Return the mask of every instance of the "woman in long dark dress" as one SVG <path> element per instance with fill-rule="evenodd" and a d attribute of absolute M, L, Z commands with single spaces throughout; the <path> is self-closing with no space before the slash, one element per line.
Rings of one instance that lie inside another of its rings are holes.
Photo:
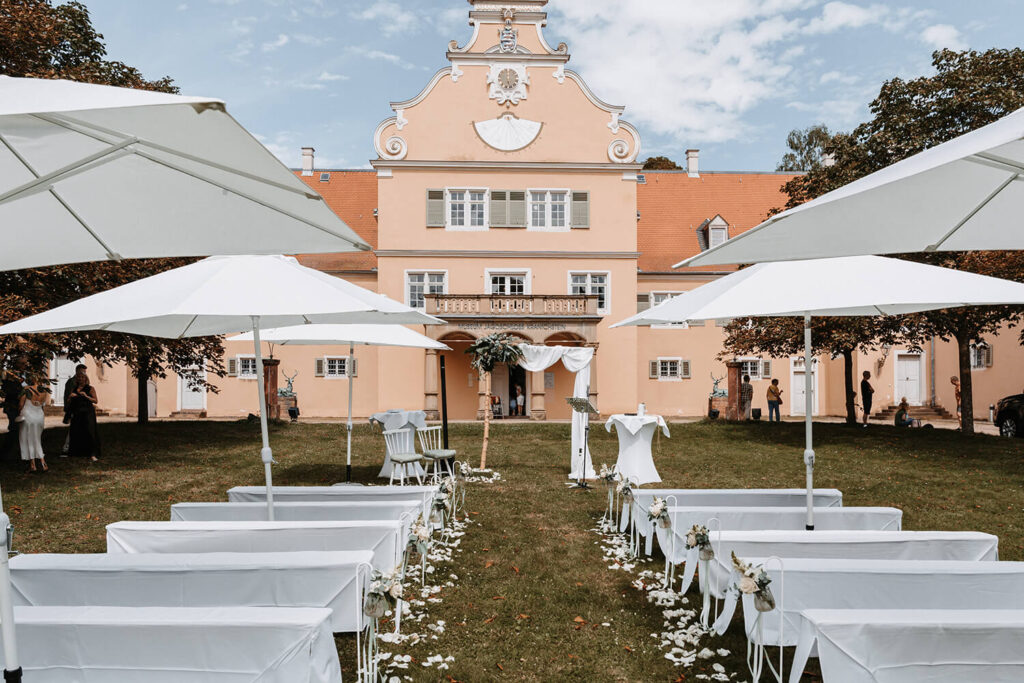
<path fill-rule="evenodd" d="M 98 402 L 96 391 L 89 381 L 87 376 L 80 377 L 68 399 L 70 418 L 70 435 L 69 454 L 73 456 L 88 457 L 93 461 L 97 460 L 100 453 L 100 442 L 98 433 L 95 407 Z"/>

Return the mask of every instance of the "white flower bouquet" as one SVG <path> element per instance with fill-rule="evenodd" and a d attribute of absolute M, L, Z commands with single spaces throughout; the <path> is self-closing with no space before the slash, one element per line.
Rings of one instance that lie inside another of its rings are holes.
<path fill-rule="evenodd" d="M 421 518 L 410 527 L 409 545 L 420 555 L 426 555 L 429 549 L 431 538 L 431 532 L 428 526 Z"/>
<path fill-rule="evenodd" d="M 379 571 L 374 571 L 367 594 L 364 599 L 363 610 L 365 615 L 374 619 L 382 618 L 389 609 L 393 609 L 402 597 L 404 590 L 398 572 L 384 574 Z"/>
<path fill-rule="evenodd" d="M 769 612 L 775 609 L 776 605 L 773 595 L 769 587 L 771 580 L 770 576 L 764 571 L 763 566 L 755 567 L 739 559 L 733 551 L 732 556 L 733 567 L 740 573 L 740 578 L 735 587 L 741 594 L 753 596 L 755 609 L 760 612 Z"/>
<path fill-rule="evenodd" d="M 616 471 L 614 467 L 610 467 L 606 464 L 602 464 L 599 476 L 609 487 L 615 486 L 621 480 L 621 475 Z"/>
<path fill-rule="evenodd" d="M 650 522 L 655 522 L 663 529 L 667 529 L 671 527 L 671 520 L 666 501 L 662 498 L 658 497 L 654 497 L 651 505 L 648 509 L 648 518 Z"/>
<path fill-rule="evenodd" d="M 616 486 L 616 491 L 626 502 L 632 502 L 632 488 L 634 485 L 633 481 L 628 479 L 622 479 Z"/>
<path fill-rule="evenodd" d="M 686 539 L 686 545 L 687 549 L 699 548 L 700 560 L 709 561 L 714 558 L 714 551 L 710 541 L 709 531 L 706 526 L 699 525 L 695 525 L 687 532 Z"/>

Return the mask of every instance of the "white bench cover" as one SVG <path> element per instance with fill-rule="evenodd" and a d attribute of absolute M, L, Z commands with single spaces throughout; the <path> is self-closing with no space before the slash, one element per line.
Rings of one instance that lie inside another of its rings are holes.
<path fill-rule="evenodd" d="M 434 497 L 438 490 L 438 486 L 366 486 L 341 484 L 332 486 L 274 486 L 273 491 L 275 504 L 279 502 L 348 502 L 419 499 L 423 502 L 425 518 L 429 516 Z M 240 486 L 228 489 L 228 501 L 233 502 L 266 502 L 266 486 Z"/>
<path fill-rule="evenodd" d="M 313 607 L 332 609 L 331 627 L 334 632 L 356 632 L 361 626 L 362 589 L 369 579 L 372 551 L 342 552 L 143 554 L 30 554 L 16 556 L 10 560 L 11 578 L 15 605 L 40 606 L 211 607 Z"/>
<path fill-rule="evenodd" d="M 97 607 L 66 606 L 60 607 L 15 607 L 19 655 L 27 682 L 41 683 L 341 683 L 341 669 L 329 622 L 331 615 L 328 609 L 296 608 L 207 608 Z"/>
<path fill-rule="evenodd" d="M 403 536 L 401 523 L 397 521 L 332 522 L 328 521 L 293 522 L 147 522 L 125 521 L 107 525 L 107 553 L 247 553 L 369 550 L 373 552 L 373 567 L 388 573 L 399 566 L 408 539 Z"/>
<path fill-rule="evenodd" d="M 663 553 L 676 563 L 686 560 L 685 536 L 694 525 L 705 525 L 713 532 L 718 529 L 738 531 L 745 530 L 804 530 L 806 521 L 806 507 L 683 507 L 669 507 L 672 529 L 656 528 L 658 543 Z M 815 509 L 815 526 L 818 531 L 864 530 L 869 531 L 899 531 L 902 527 L 902 511 L 897 508 L 885 507 L 834 507 Z"/>
<path fill-rule="evenodd" d="M 817 632 L 821 668 L 825 683 L 961 683 L 973 682 L 996 683 L 1018 683 L 1024 679 L 1024 610 L 939 610 L 807 610 L 803 616 L 808 628 Z"/>
<path fill-rule="evenodd" d="M 275 521 L 355 521 L 395 520 L 403 522 L 403 533 L 408 533 L 410 526 L 422 515 L 422 500 L 414 498 L 403 500 L 347 501 L 333 502 L 289 502 L 275 503 Z M 266 503 L 187 502 L 171 505 L 170 521 L 265 521 L 267 513 Z"/>

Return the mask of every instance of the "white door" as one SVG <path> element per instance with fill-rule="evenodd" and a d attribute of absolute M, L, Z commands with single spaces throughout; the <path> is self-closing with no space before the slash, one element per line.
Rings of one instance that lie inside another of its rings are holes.
<path fill-rule="evenodd" d="M 158 401 L 157 398 L 157 384 L 152 380 L 147 381 L 147 397 L 148 395 L 147 404 L 149 417 L 157 417 L 157 412 Z"/>
<path fill-rule="evenodd" d="M 190 379 L 195 378 L 201 380 L 205 380 L 206 374 L 204 370 L 195 369 L 187 372 L 183 372 L 179 377 L 179 400 L 180 410 L 185 411 L 201 411 L 206 409 L 206 391 L 205 387 L 195 387 L 191 385 Z"/>
<path fill-rule="evenodd" d="M 55 356 L 51 364 L 51 376 L 56 382 L 53 386 L 53 404 L 56 406 L 64 406 L 64 386 L 67 380 L 75 375 L 75 369 L 78 361 L 69 359 L 64 356 Z"/>
<path fill-rule="evenodd" d="M 792 358 L 791 363 L 791 394 L 788 398 L 790 407 L 789 415 L 794 416 L 806 416 L 806 392 L 804 362 L 802 358 Z M 812 415 L 818 414 L 818 407 L 816 395 L 818 378 L 817 373 L 818 364 L 816 359 L 812 364 L 812 398 L 813 404 Z M 787 398 L 784 394 L 783 398 L 784 404 Z"/>
<path fill-rule="evenodd" d="M 896 386 L 897 392 L 894 398 L 898 403 L 904 396 L 910 405 L 920 406 L 922 393 L 921 388 L 921 356 L 914 354 L 901 354 L 897 356 L 896 371 Z"/>

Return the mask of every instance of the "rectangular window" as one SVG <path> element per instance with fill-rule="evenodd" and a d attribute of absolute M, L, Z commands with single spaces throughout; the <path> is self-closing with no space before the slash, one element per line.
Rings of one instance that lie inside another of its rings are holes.
<path fill-rule="evenodd" d="M 678 379 L 680 376 L 680 365 L 681 363 L 679 359 L 659 359 L 659 379 Z"/>
<path fill-rule="evenodd" d="M 570 273 L 569 288 L 569 294 L 578 296 L 583 295 L 596 296 L 598 300 L 598 312 L 607 315 L 610 311 L 609 303 L 610 297 L 608 273 Z"/>
<path fill-rule="evenodd" d="M 980 370 L 993 366 L 993 358 L 992 347 L 986 343 L 980 344 L 972 344 L 970 347 L 970 364 L 972 370 Z"/>
<path fill-rule="evenodd" d="M 470 223 L 471 227 L 486 227 L 486 192 L 482 191 L 474 191 L 469 193 L 470 197 Z"/>
<path fill-rule="evenodd" d="M 751 358 L 737 359 L 742 363 L 741 372 L 741 377 L 746 375 L 750 377 L 752 382 L 763 379 L 770 379 L 771 370 L 770 369 L 770 361 L 763 361 L 759 358 L 755 359 Z"/>
<path fill-rule="evenodd" d="M 237 357 L 238 378 L 243 379 L 253 380 L 257 379 L 257 368 L 255 356 L 247 356 L 241 355 Z"/>
<path fill-rule="evenodd" d="M 652 308 L 670 299 L 683 293 L 684 292 L 656 291 L 652 291 L 649 295 L 649 303 Z M 687 329 L 690 325 L 686 322 L 679 322 L 677 323 L 654 324 L 650 325 L 652 329 Z"/>
<path fill-rule="evenodd" d="M 709 246 L 713 248 L 724 243 L 728 240 L 728 227 L 713 227 L 710 229 Z"/>
<path fill-rule="evenodd" d="M 527 273 L 503 273 L 490 275 L 490 284 L 489 293 L 493 296 L 522 296 L 526 294 Z"/>
<path fill-rule="evenodd" d="M 449 227 L 464 227 L 466 219 L 466 193 L 463 191 L 451 191 L 449 194 Z"/>
<path fill-rule="evenodd" d="M 546 193 L 542 192 L 530 192 L 530 227 L 535 228 L 542 229 L 547 227 L 546 200 Z"/>
<path fill-rule="evenodd" d="M 447 293 L 447 274 L 443 272 L 407 272 L 406 277 L 406 302 L 410 307 L 422 310 L 425 306 L 425 299 L 427 295 L 442 295 Z"/>
<path fill-rule="evenodd" d="M 566 230 L 569 226 L 569 190 L 530 190 L 528 194 L 529 200 L 529 228 L 539 230 Z"/>
<path fill-rule="evenodd" d="M 691 365 L 689 360 L 684 360 L 680 358 L 659 358 L 649 362 L 649 378 L 654 380 L 663 381 L 676 381 L 684 379 L 689 379 L 691 376 Z"/>
<path fill-rule="evenodd" d="M 327 357 L 325 360 L 325 377 L 330 378 L 341 378 L 347 376 L 347 367 L 348 359 L 344 357 Z"/>
<path fill-rule="evenodd" d="M 453 230 L 486 230 L 489 226 L 489 191 L 485 189 L 456 188 L 446 190 L 446 200 L 447 206 L 446 213 L 447 219 L 446 228 Z"/>
<path fill-rule="evenodd" d="M 554 228 L 562 228 L 566 227 L 566 205 L 567 193 L 563 192 L 552 192 L 550 195 L 550 225 Z"/>

